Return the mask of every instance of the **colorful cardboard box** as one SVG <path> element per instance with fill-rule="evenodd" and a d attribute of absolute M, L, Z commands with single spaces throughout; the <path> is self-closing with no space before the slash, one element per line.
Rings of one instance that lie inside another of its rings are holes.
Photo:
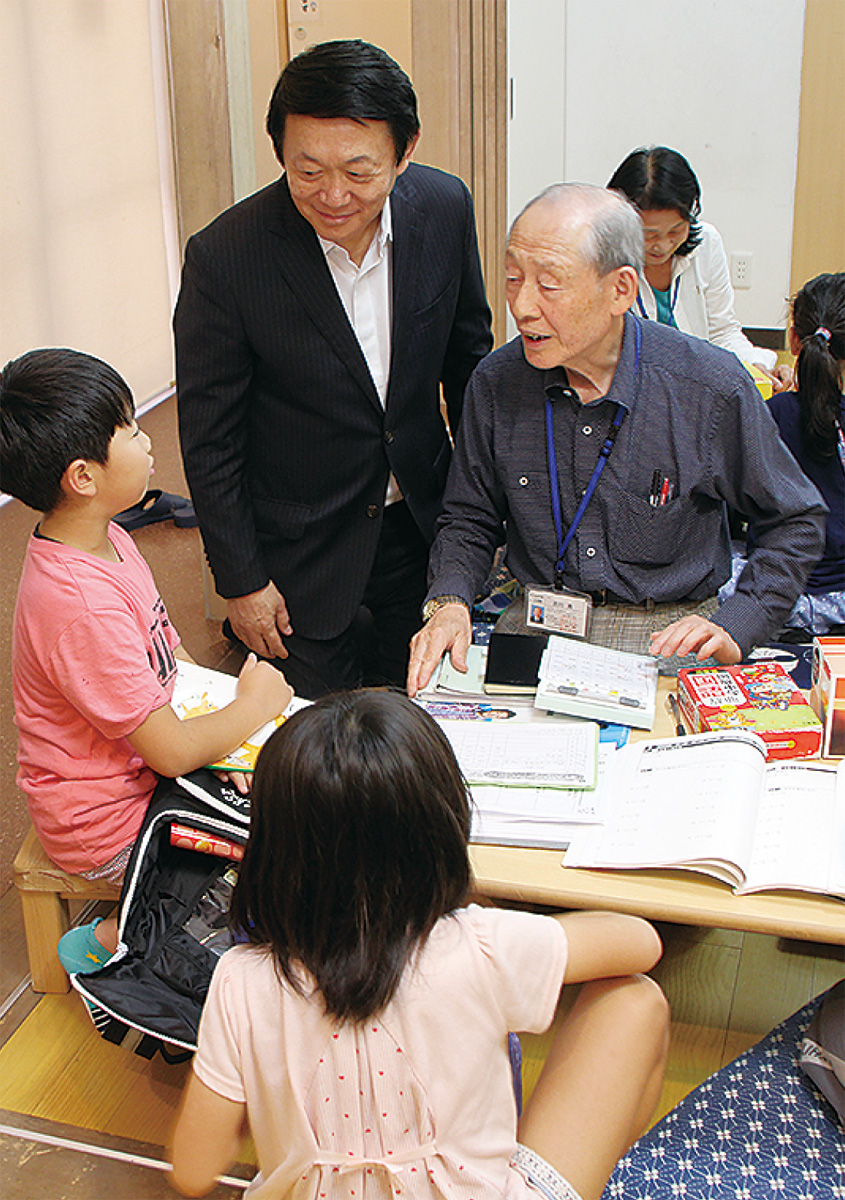
<path fill-rule="evenodd" d="M 777 662 L 762 661 L 732 666 L 681 669 L 678 674 L 678 698 L 685 720 L 693 732 L 733 728 L 749 728 L 758 733 L 767 744 L 767 758 L 774 759 L 817 757 L 821 751 L 823 726 L 804 694 L 795 684 L 788 672 Z"/>
<path fill-rule="evenodd" d="M 814 640 L 810 703 L 824 727 L 822 754 L 826 757 L 845 757 L 845 637 L 821 637 Z"/>

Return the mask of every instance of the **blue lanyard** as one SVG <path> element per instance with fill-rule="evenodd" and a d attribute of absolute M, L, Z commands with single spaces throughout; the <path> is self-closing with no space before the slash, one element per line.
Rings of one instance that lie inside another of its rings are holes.
<path fill-rule="evenodd" d="M 615 444 L 617 436 L 627 412 L 624 406 L 617 402 L 615 416 L 601 449 L 590 479 L 565 536 L 562 532 L 562 513 L 554 434 L 553 400 L 546 396 L 546 430 L 547 454 L 553 515 L 558 546 L 558 553 L 554 574 L 554 585 L 557 590 L 562 590 L 565 553 L 576 531 L 586 509 L 595 491 L 600 477 Z M 635 321 L 635 355 L 634 368 L 635 390 L 638 379 L 642 333 L 639 323 Z"/>
<path fill-rule="evenodd" d="M 673 286 L 669 304 L 670 313 L 674 321 L 674 311 L 676 306 L 681 278 L 680 273 L 676 278 Z M 638 291 L 637 298 L 637 304 L 641 315 L 646 320 L 650 319 L 641 296 Z"/>

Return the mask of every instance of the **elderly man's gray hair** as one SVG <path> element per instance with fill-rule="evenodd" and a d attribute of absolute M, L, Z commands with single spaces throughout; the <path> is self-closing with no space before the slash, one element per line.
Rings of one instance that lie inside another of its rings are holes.
<path fill-rule="evenodd" d="M 585 256 L 601 277 L 622 266 L 631 266 L 642 276 L 644 267 L 644 236 L 641 218 L 635 208 L 617 192 L 593 185 L 581 183 L 558 183 L 549 186 L 527 203 L 512 224 L 508 234 L 508 240 L 521 217 L 530 209 L 539 203 L 551 203 L 560 209 L 562 214 L 573 211 L 580 215 L 589 232 L 584 245 Z"/>

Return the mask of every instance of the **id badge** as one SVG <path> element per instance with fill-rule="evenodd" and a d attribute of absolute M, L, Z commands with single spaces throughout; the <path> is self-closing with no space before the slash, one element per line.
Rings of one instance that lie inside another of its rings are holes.
<path fill-rule="evenodd" d="M 589 632 L 592 608 L 592 601 L 589 595 L 573 591 L 542 587 L 527 587 L 526 592 L 526 627 L 582 638 L 586 637 Z"/>

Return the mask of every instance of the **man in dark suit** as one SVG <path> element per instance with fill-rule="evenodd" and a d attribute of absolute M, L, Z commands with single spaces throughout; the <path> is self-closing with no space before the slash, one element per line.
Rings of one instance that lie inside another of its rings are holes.
<path fill-rule="evenodd" d="M 404 682 L 409 637 L 418 624 L 428 555 L 452 449 L 440 409 L 441 384 L 452 433 L 457 428 L 466 380 L 492 343 L 470 195 L 459 179 L 409 161 L 420 131 L 414 91 L 406 75 L 381 49 L 356 41 L 319 44 L 291 61 L 282 73 L 270 103 L 266 125 L 285 173 L 278 181 L 228 210 L 189 241 L 174 322 L 181 441 L 185 467 L 217 589 L 227 599 L 230 627 L 241 641 L 262 655 L 286 659 L 283 670 L 300 694 L 310 697 L 357 683 Z"/>

